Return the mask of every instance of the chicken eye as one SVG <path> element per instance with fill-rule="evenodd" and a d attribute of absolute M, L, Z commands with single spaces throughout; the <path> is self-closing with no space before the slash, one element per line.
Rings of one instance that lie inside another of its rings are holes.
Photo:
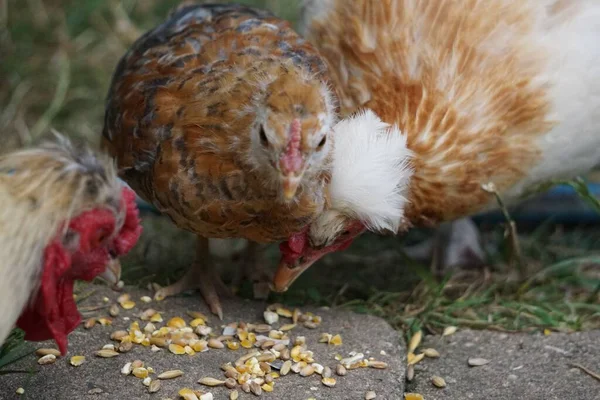
<path fill-rule="evenodd" d="M 263 146 L 267 147 L 269 144 L 268 137 L 267 139 L 266 133 L 263 126 L 260 127 L 259 135 L 260 141 Z"/>
<path fill-rule="evenodd" d="M 324 148 L 322 147 L 325 145 L 327 138 L 326 134 L 321 140 L 318 145 L 318 149 Z"/>

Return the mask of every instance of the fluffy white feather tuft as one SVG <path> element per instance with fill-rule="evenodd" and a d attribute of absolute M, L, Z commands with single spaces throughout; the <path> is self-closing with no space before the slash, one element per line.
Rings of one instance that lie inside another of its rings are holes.
<path fill-rule="evenodd" d="M 333 208 L 347 215 L 359 218 L 368 229 L 379 231 L 384 230 L 397 231 L 402 220 L 404 208 L 407 202 L 406 193 L 413 172 L 409 162 L 413 154 L 406 146 L 406 136 L 402 134 L 396 125 L 392 126 L 384 122 L 371 110 L 364 110 L 339 122 L 334 128 L 334 151 L 330 192 Z"/>

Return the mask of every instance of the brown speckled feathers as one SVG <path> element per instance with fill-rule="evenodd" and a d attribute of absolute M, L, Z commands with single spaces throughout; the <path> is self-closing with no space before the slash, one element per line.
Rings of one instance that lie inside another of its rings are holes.
<path fill-rule="evenodd" d="M 328 156 L 313 176 L 307 177 L 291 203 L 277 201 L 277 188 L 267 182 L 252 161 L 250 132 L 256 125 L 257 112 L 253 104 L 267 104 L 271 111 L 300 118 L 303 132 L 319 129 L 329 106 L 322 93 L 327 84 L 326 67 L 316 50 L 293 31 L 288 24 L 267 12 L 236 5 L 196 5 L 179 8 L 164 23 L 138 39 L 118 65 L 108 96 L 104 132 L 104 144 L 117 160 L 120 175 L 143 197 L 172 218 L 177 225 L 205 237 L 242 237 L 259 242 L 269 242 L 284 239 L 310 222 L 325 206 Z M 309 146 L 309 138 L 303 137 L 302 146 Z"/>

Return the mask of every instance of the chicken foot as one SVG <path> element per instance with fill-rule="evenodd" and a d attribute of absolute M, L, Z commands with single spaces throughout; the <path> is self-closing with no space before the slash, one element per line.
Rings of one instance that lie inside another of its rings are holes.
<path fill-rule="evenodd" d="M 263 257 L 265 248 L 264 246 L 254 242 L 249 242 L 240 256 L 241 258 L 241 268 L 236 269 L 232 282 L 232 289 L 234 293 L 237 293 L 244 278 L 251 281 L 253 286 L 253 295 L 255 299 L 266 299 L 270 291 L 270 283 L 272 279 L 272 273 L 265 270 Z"/>
<path fill-rule="evenodd" d="M 219 293 L 223 296 L 230 296 L 231 292 L 222 281 L 217 270 L 215 268 L 214 260 L 209 249 L 209 239 L 198 236 L 196 254 L 195 259 L 192 265 L 185 275 L 176 282 L 157 291 L 155 296 L 159 299 L 169 297 L 191 289 L 199 289 L 205 301 L 213 314 L 217 315 L 222 321 L 223 313 L 221 304 L 219 298 Z"/>
<path fill-rule="evenodd" d="M 443 275 L 451 268 L 456 267 L 481 268 L 486 264 L 485 259 L 485 253 L 481 244 L 480 235 L 478 229 L 474 223 L 470 218 L 465 218 L 441 224 L 437 229 L 433 237 L 415 245 L 404 248 L 405 253 L 410 257 L 417 260 L 431 262 L 432 272 L 438 277 Z"/>

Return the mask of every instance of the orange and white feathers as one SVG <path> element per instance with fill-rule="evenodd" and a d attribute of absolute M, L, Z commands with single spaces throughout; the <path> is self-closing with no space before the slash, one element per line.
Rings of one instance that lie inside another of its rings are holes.
<path fill-rule="evenodd" d="M 400 180 L 408 200 L 403 208 L 404 228 L 414 225 L 433 224 L 472 214 L 495 205 L 494 199 L 481 186 L 492 181 L 508 201 L 516 201 L 531 186 L 556 177 L 570 176 L 587 171 L 600 161 L 600 135 L 596 126 L 600 113 L 600 23 L 600 3 L 586 0 L 443 0 L 434 2 L 410 0 L 305 1 L 304 14 L 304 34 L 326 57 L 340 100 L 340 106 L 346 115 L 362 108 L 371 109 L 385 123 L 394 125 L 394 130 L 406 135 L 407 161 L 414 172 L 408 180 Z M 366 165 L 362 173 L 368 175 L 372 173 Z M 398 174 L 406 175 L 405 168 L 398 168 Z M 371 130 L 378 130 L 379 120 Z"/>

